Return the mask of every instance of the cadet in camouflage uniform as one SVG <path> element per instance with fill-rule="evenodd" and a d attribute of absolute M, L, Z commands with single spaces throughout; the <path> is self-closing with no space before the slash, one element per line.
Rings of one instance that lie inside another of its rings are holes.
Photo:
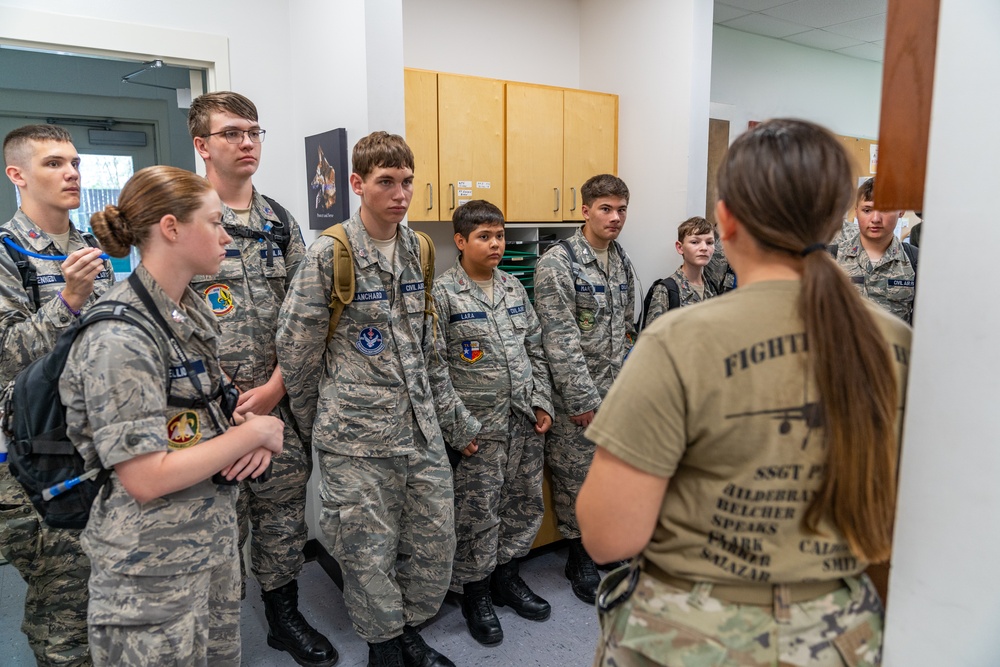
<path fill-rule="evenodd" d="M 614 175 L 605 174 L 590 178 L 581 189 L 585 223 L 568 241 L 575 256 L 575 263 L 562 245 L 555 245 L 539 259 L 536 267 L 535 306 L 543 328 L 543 341 L 553 380 L 555 414 L 553 426 L 546 438 L 545 459 L 552 472 L 553 494 L 559 531 L 570 543 L 566 573 L 578 598 L 592 604 L 600 577 L 592 560 L 582 547 L 574 508 L 576 497 L 593 457 L 594 448 L 579 439 L 585 427 L 589 424 L 618 373 L 635 340 L 634 307 L 634 273 L 620 245 L 615 241 L 624 226 L 629 196 L 627 185 Z"/>
<path fill-rule="evenodd" d="M 890 556 L 901 420 L 904 412 L 910 327 L 856 295 L 825 250 L 851 197 L 849 156 L 834 135 L 809 122 L 778 119 L 763 124 L 734 141 L 719 171 L 716 219 L 743 280 L 735 293 L 665 317 L 644 333 L 584 437 L 596 443 L 596 453 L 576 506 L 585 547 L 598 559 L 637 558 L 602 581 L 597 603 L 602 631 L 594 666 L 709 665 L 720 667 L 874 667 L 880 663 L 883 609 L 865 568 Z M 834 400 L 862 385 L 871 391 L 848 402 Z M 829 318 L 829 303 L 839 303 L 844 317 Z"/>
<path fill-rule="evenodd" d="M 106 298 L 124 302 L 154 323 L 153 312 L 159 313 L 163 324 L 151 324 L 159 340 L 154 341 L 132 323 L 113 321 L 98 322 L 82 332 L 70 352 L 60 383 L 60 396 L 66 408 L 67 433 L 91 470 L 99 466 L 114 470 L 94 503 L 81 541 L 92 565 L 88 622 L 91 650 L 96 666 L 185 665 L 239 666 L 241 657 L 239 579 L 235 501 L 239 486 L 214 483 L 211 476 L 220 471 L 233 481 L 262 473 L 282 447 L 282 423 L 274 417 L 247 415 L 246 422 L 227 431 L 225 411 L 208 394 L 221 385 L 222 373 L 218 359 L 219 326 L 201 296 L 187 286 L 193 275 L 215 272 L 231 239 L 220 224 L 223 206 L 207 180 L 178 168 L 157 165 L 136 172 L 123 189 L 118 204 L 93 215 L 91 224 L 110 255 L 126 256 L 133 244 L 142 251 L 142 262 L 131 278 L 108 291 Z M 173 333 L 170 344 L 164 326 Z"/>
<path fill-rule="evenodd" d="M 683 263 L 668 280 L 674 281 L 678 294 L 679 307 L 695 304 L 717 295 L 715 288 L 710 279 L 707 268 L 715 254 L 715 232 L 712 225 L 703 217 L 695 216 L 681 223 L 678 228 L 678 239 L 676 249 L 683 259 Z M 669 293 L 664 282 L 658 281 L 653 285 L 648 309 L 644 319 L 644 327 L 670 309 Z M 700 285 L 692 281 L 699 281 Z"/>
<path fill-rule="evenodd" d="M 218 274 L 195 276 L 190 286 L 203 297 L 217 319 L 222 332 L 220 343 L 222 367 L 242 391 L 238 411 L 274 415 L 286 423 L 283 455 L 274 458 L 268 480 L 243 482 L 238 500 L 241 574 L 244 578 L 243 546 L 249 537 L 251 567 L 260 585 L 268 628 L 268 645 L 289 652 L 301 664 L 324 667 L 334 664 L 339 656 L 329 640 L 311 626 L 299 611 L 297 579 L 304 562 L 303 549 L 308 537 L 305 516 L 307 485 L 312 466 L 311 451 L 300 441 L 288 403 L 274 345 L 278 314 L 290 281 L 306 250 L 296 221 L 284 211 L 285 223 L 251 182 L 258 166 L 264 137 L 253 101 L 235 92 L 213 92 L 194 99 L 187 118 L 195 149 L 205 161 L 206 175 L 224 202 L 223 219 L 232 239 Z"/>
<path fill-rule="evenodd" d="M 492 604 L 510 605 L 519 616 L 540 621 L 550 617 L 551 606 L 528 587 L 519 574 L 518 558 L 528 554 L 544 515 L 542 490 L 544 435 L 551 425 L 549 369 L 541 341 L 541 326 L 524 288 L 517 279 L 497 268 L 505 249 L 503 213 L 493 204 L 475 199 L 457 208 L 453 216 L 455 240 L 461 254 L 453 267 L 437 278 L 432 291 L 454 391 L 481 427 L 471 445 L 466 440 L 449 444 L 466 455 L 454 468 L 457 544 L 451 588 L 464 592 L 462 609 L 472 636 L 485 645 L 499 644 L 504 634 Z"/>
<path fill-rule="evenodd" d="M 873 198 L 874 178 L 869 178 L 858 189 L 855 212 L 859 223 L 855 234 L 842 240 L 837 248 L 836 255 L 837 262 L 846 272 L 861 295 L 871 300 L 909 324 L 912 320 L 916 275 L 915 263 L 894 233 L 896 223 L 903 211 L 878 211 L 874 209 Z M 915 261 L 916 249 L 909 248 Z"/>
<path fill-rule="evenodd" d="M 93 236 L 83 236 L 70 222 L 68 211 L 80 207 L 79 157 L 67 130 L 53 125 L 31 125 L 12 131 L 5 139 L 3 148 L 8 177 L 20 189 L 21 209 L 2 228 L 16 244 L 35 253 L 69 258 L 45 260 L 14 253 L 18 261 L 26 262 L 37 274 L 37 303 L 33 289 L 24 287 L 21 274 L 6 246 L 0 250 L 0 387 L 8 385 L 29 363 L 51 350 L 58 338 L 114 281 L 110 262 L 102 261 Z M 6 464 L 0 464 L 0 549 L 27 583 L 22 627 L 39 665 L 90 665 L 86 625 L 87 587 L 90 565 L 79 544 L 79 530 L 53 528 L 43 523 Z"/>
<path fill-rule="evenodd" d="M 355 292 L 352 302 L 344 308 L 335 330 L 328 336 L 334 264 L 332 239 L 323 235 L 310 246 L 293 279 L 279 319 L 277 350 L 292 408 L 304 438 L 318 450 L 320 469 L 320 536 L 343 570 L 345 602 L 357 633 L 369 643 L 369 665 L 453 666 L 452 662 L 426 645 L 415 627 L 436 613 L 448 588 L 455 545 L 452 476 L 438 419 L 448 428 L 449 442 L 471 442 L 479 426 L 466 420 L 448 379 L 447 368 L 434 349 L 435 326 L 426 296 L 417 235 L 401 224 L 412 196 L 413 154 L 400 136 L 376 132 L 360 140 L 353 150 L 352 190 L 361 197 L 361 209 L 343 224 L 353 257 Z"/>

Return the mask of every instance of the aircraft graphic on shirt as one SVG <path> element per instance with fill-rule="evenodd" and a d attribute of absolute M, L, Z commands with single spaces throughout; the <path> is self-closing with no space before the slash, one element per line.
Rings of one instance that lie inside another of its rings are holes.
<path fill-rule="evenodd" d="M 742 418 L 760 416 L 768 416 L 772 419 L 780 421 L 778 428 L 779 433 L 783 435 L 788 434 L 791 430 L 793 421 L 801 421 L 805 423 L 807 431 L 802 444 L 802 449 L 806 448 L 812 430 L 824 426 L 824 416 L 822 405 L 818 402 L 806 402 L 801 405 L 788 407 L 745 412 L 726 415 L 726 419 Z"/>

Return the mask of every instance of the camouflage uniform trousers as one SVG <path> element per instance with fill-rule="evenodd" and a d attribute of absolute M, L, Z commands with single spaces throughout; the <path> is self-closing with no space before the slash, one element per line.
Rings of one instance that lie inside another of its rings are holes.
<path fill-rule="evenodd" d="M 558 529 L 565 539 L 580 538 L 580 532 L 575 511 L 575 505 L 578 494 L 589 470 L 595 451 L 595 445 L 581 437 L 585 429 L 573 423 L 565 413 L 557 407 L 552 426 L 545 439 L 545 462 L 551 470 L 552 494 Z"/>
<path fill-rule="evenodd" d="M 376 458 L 346 456 L 319 451 L 321 508 L 319 526 L 324 545 L 339 563 L 343 574 L 345 603 L 356 631 L 366 642 L 382 642 L 400 635 L 405 625 L 417 625 L 436 614 L 448 589 L 455 547 L 452 473 L 441 441 L 432 449 L 418 433 L 416 452 L 407 456 Z"/>
<path fill-rule="evenodd" d="M 451 589 L 460 592 L 463 584 L 479 581 L 491 574 L 497 565 L 527 555 L 541 524 L 544 512 L 542 491 L 543 469 L 543 436 L 535 433 L 532 421 L 520 412 L 511 411 L 507 437 L 491 438 L 480 434 L 476 439 L 478 451 L 470 457 L 463 457 L 454 471 L 457 543 Z"/>
<path fill-rule="evenodd" d="M 242 483 L 237 502 L 241 580 L 241 597 L 245 597 L 245 581 L 244 546 L 247 540 L 251 541 L 251 569 L 262 590 L 271 591 L 297 578 L 304 563 L 303 549 L 308 536 L 305 514 L 307 484 L 312 468 L 311 453 L 291 427 L 291 417 L 287 407 L 287 399 L 283 399 L 273 414 L 284 421 L 284 448 L 281 455 L 273 459 L 269 479 L 263 482 L 247 481 Z"/>
<path fill-rule="evenodd" d="M 686 593 L 643 573 L 633 594 L 627 601 L 600 617 L 602 635 L 593 667 L 642 667 L 658 665 L 706 667 L 877 667 L 881 660 L 883 607 L 868 577 L 845 579 L 847 586 L 810 601 L 779 607 L 731 604 L 710 597 L 711 584 L 703 584 Z M 606 586 L 616 578 L 613 573 L 603 581 L 599 593 L 611 587 L 609 599 L 613 599 L 627 588 L 627 580 Z M 785 618 L 776 621 L 776 613 Z"/>
<path fill-rule="evenodd" d="M 26 635 L 39 667 L 61 666 L 83 666 L 92 664 L 87 641 L 88 578 L 90 574 L 90 562 L 81 547 L 79 530 L 53 528 L 44 524 L 6 465 L 0 465 L 0 486 L 3 490 L 0 500 L 0 549 L 27 584 L 21 630 Z"/>
<path fill-rule="evenodd" d="M 93 567 L 90 580 L 89 637 L 95 666 L 124 666 L 149 667 L 183 665 L 187 667 L 239 667 L 241 659 L 239 569 L 237 560 L 233 558 L 216 567 L 193 573 L 168 576 L 127 576 Z"/>

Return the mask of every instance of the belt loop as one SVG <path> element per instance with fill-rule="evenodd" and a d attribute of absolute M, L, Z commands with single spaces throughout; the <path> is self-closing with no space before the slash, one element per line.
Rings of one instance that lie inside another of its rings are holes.
<path fill-rule="evenodd" d="M 777 584 L 772 587 L 773 593 L 773 614 L 777 623 L 782 624 L 790 624 L 791 618 L 789 602 L 791 594 L 787 584 Z"/>
<path fill-rule="evenodd" d="M 703 610 L 707 601 L 711 598 L 711 592 L 714 584 L 707 582 L 696 582 L 692 588 L 688 598 L 689 603 L 696 609 Z"/>

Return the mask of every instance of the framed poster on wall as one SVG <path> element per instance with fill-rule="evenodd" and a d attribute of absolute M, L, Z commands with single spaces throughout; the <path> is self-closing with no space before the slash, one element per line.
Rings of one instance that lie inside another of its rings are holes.
<path fill-rule="evenodd" d="M 346 129 L 339 128 L 305 138 L 306 164 L 306 181 L 308 190 L 309 214 L 309 230 L 322 230 L 334 224 L 347 220 L 350 216 L 348 183 L 349 173 Z"/>

